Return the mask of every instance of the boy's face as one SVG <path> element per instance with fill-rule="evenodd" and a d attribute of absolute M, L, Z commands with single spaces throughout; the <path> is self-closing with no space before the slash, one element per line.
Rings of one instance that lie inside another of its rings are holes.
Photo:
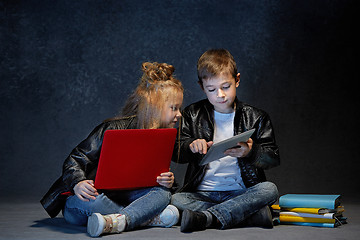
<path fill-rule="evenodd" d="M 202 87 L 208 99 L 213 106 L 216 111 L 222 113 L 230 113 L 234 111 L 234 105 L 233 105 L 236 95 L 236 89 L 239 85 L 240 73 L 237 74 L 236 79 L 229 73 L 223 73 L 213 77 L 206 80 L 203 80 Z"/>

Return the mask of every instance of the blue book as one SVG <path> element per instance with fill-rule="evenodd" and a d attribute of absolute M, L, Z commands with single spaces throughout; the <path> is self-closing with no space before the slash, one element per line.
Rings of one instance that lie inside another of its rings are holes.
<path fill-rule="evenodd" d="M 309 194 L 287 194 L 282 196 L 281 196 L 279 200 L 279 206 L 285 208 L 292 208 L 296 207 L 307 208 L 321 208 L 334 209 L 338 206 L 340 205 L 340 195 L 331 195 Z"/>
<path fill-rule="evenodd" d="M 292 225 L 306 226 L 321 227 L 334 228 L 338 226 L 340 224 L 334 223 L 317 223 L 301 222 L 281 222 L 281 224 Z"/>

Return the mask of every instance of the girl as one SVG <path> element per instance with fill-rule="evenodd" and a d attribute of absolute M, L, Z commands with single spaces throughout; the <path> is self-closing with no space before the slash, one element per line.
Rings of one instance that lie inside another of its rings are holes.
<path fill-rule="evenodd" d="M 157 177 L 158 186 L 133 190 L 111 191 L 99 191 L 94 188 L 94 181 L 104 133 L 108 129 L 140 129 L 173 128 L 181 116 L 180 109 L 183 98 L 183 88 L 181 82 L 173 77 L 174 67 L 165 63 L 155 63 L 144 62 L 142 66 L 143 75 L 136 89 L 128 99 L 123 109 L 123 116 L 106 120 L 94 129 L 87 138 L 78 145 L 64 162 L 62 176 L 53 185 L 40 202 L 51 217 L 55 217 L 62 208 L 65 220 L 71 224 L 87 225 L 87 230 L 90 235 L 95 237 L 105 233 L 117 233 L 131 230 L 144 226 L 153 226 L 170 227 L 177 223 L 179 217 L 178 210 L 173 206 L 169 204 L 171 197 L 170 189 L 174 182 L 173 172 L 166 172 Z M 70 192 L 70 196 L 63 193 Z"/>

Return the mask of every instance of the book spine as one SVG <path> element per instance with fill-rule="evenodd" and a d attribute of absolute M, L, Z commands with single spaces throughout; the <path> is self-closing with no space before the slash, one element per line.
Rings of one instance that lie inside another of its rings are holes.
<path fill-rule="evenodd" d="M 336 226 L 335 224 L 329 223 L 317 223 L 301 222 L 281 222 L 281 224 L 292 225 L 307 226 L 320 227 L 335 228 Z"/>
<path fill-rule="evenodd" d="M 279 218 L 281 223 L 284 222 L 300 222 L 317 223 L 330 223 L 334 224 L 335 223 L 335 219 L 317 218 L 300 217 L 285 215 L 280 215 L 280 217 Z"/>
<path fill-rule="evenodd" d="M 279 200 L 279 206 L 282 208 L 325 208 L 332 209 L 336 208 L 339 204 L 339 199 L 340 195 L 325 195 L 293 194 L 287 194 L 282 196 L 281 196 Z"/>
<path fill-rule="evenodd" d="M 334 215 L 333 213 L 319 214 L 304 213 L 298 212 L 285 211 L 281 211 L 280 214 L 280 215 L 284 215 L 296 217 L 314 218 L 327 219 L 334 219 Z"/>
<path fill-rule="evenodd" d="M 323 208 L 281 208 L 282 211 L 291 212 L 307 213 L 312 214 L 319 214 L 322 209 Z"/>

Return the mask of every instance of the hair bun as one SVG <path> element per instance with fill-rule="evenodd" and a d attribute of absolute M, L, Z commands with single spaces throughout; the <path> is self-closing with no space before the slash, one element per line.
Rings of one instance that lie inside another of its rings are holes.
<path fill-rule="evenodd" d="M 175 69 L 173 66 L 165 63 L 161 63 L 153 62 L 154 63 L 148 62 L 146 62 L 142 64 L 142 70 L 147 77 L 147 81 L 151 83 L 153 83 L 159 81 L 165 81 L 170 80 Z"/>

